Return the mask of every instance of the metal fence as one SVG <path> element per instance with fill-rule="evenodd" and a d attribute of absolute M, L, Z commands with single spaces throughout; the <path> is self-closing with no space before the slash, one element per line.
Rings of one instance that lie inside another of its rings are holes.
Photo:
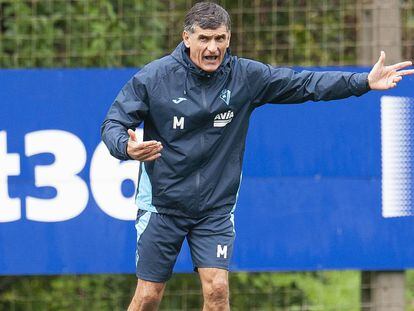
<path fill-rule="evenodd" d="M 232 310 L 342 310 L 350 311 L 359 309 L 359 273 L 354 271 L 333 272 L 283 273 L 233 273 L 230 277 L 231 291 L 230 298 Z M 0 292 L 0 310 L 18 311 L 23 310 L 126 310 L 133 293 L 136 281 L 135 276 L 103 275 L 99 276 L 71 276 L 15 277 L 13 283 L 5 287 Z M 203 303 L 199 279 L 196 274 L 177 274 L 168 282 L 160 310 L 200 310 Z M 0 281 L 0 288 L 4 280 L 4 276 Z"/>
<path fill-rule="evenodd" d="M 414 59 L 414 1 L 410 0 L 401 1 L 401 10 L 402 32 L 402 53 L 404 59 Z"/>
<path fill-rule="evenodd" d="M 374 302 L 363 302 L 361 295 L 370 288 L 361 281 L 361 273 L 357 271 L 338 271 L 282 273 L 253 273 L 239 272 L 230 274 L 230 303 L 233 310 L 258 310 L 309 311 L 318 310 L 329 311 L 336 310 L 341 311 L 372 310 L 402 310 L 401 305 L 405 303 L 405 310 L 414 311 L 414 270 L 408 270 L 405 275 L 405 301 L 388 301 L 389 309 L 378 309 Z M 82 276 L 44 276 L 0 277 L 0 310 L 14 311 L 47 310 L 89 310 L 126 310 L 135 289 L 136 279 L 134 275 L 84 275 Z M 200 310 L 203 303 L 199 278 L 196 274 L 175 274 L 167 284 L 160 310 Z M 391 291 L 395 289 L 391 283 L 386 291 Z"/>
<path fill-rule="evenodd" d="M 0 0 L 0 68 L 29 67 L 109 67 L 140 66 L 156 58 L 171 52 L 181 38 L 183 17 L 186 11 L 196 1 L 182 0 L 161 0 L 155 1 L 131 0 Z M 232 38 L 231 47 L 234 54 L 245 57 L 252 58 L 276 65 L 346 65 L 355 64 L 357 59 L 358 33 L 361 25 L 358 15 L 365 0 L 224 0 L 219 2 L 230 12 L 232 19 Z M 403 50 L 403 57 L 410 59 L 413 51 L 414 6 L 412 0 L 400 1 Z M 372 10 L 378 9 L 374 4 Z"/>

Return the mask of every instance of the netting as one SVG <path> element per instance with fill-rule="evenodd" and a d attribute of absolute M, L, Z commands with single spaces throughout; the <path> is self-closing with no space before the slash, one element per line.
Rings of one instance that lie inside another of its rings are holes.
<path fill-rule="evenodd" d="M 182 24 L 185 13 L 194 1 L 182 0 L 135 1 L 127 0 L 0 0 L 0 68 L 25 67 L 113 67 L 140 66 L 158 57 L 170 53 L 181 39 Z M 276 0 L 257 0 L 251 1 L 241 0 L 219 1 L 230 13 L 232 18 L 232 35 L 231 46 L 233 54 L 258 60 L 276 65 L 351 65 L 356 63 L 358 40 L 357 35 L 359 27 L 358 14 L 361 8 L 360 1 L 354 0 Z M 414 11 L 412 1 L 402 1 L 401 6 L 401 21 L 404 58 L 411 58 L 414 45 L 413 31 L 414 23 Z"/>

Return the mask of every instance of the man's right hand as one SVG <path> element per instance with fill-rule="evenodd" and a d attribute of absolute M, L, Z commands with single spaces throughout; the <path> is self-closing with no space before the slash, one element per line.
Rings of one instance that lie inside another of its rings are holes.
<path fill-rule="evenodd" d="M 135 160 L 140 161 L 153 161 L 161 156 L 160 150 L 161 151 L 163 147 L 161 143 L 153 140 L 151 141 L 147 141 L 139 143 L 137 140 L 136 135 L 134 131 L 128 128 L 129 139 L 127 145 L 127 152 L 130 157 Z"/>

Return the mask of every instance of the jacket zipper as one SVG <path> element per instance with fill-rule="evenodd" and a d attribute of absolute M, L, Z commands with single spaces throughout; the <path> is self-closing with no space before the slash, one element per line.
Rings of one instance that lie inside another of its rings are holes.
<path fill-rule="evenodd" d="M 201 187 L 200 183 L 201 173 L 201 169 L 199 168 L 196 175 L 196 187 L 198 198 L 198 210 L 200 210 L 201 204 Z M 205 88 L 203 87 L 201 88 L 202 94 L 202 104 L 204 108 L 207 108 L 207 103 L 206 99 Z M 202 132 L 200 136 L 200 141 L 201 151 L 205 150 L 204 149 L 204 136 Z"/>
<path fill-rule="evenodd" d="M 201 88 L 202 92 L 202 103 L 204 108 L 207 108 L 207 104 L 205 92 L 205 88 L 204 86 Z"/>

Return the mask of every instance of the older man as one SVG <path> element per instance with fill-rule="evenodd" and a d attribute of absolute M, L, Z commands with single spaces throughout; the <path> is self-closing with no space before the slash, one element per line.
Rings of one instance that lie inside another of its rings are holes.
<path fill-rule="evenodd" d="M 136 199 L 139 210 L 136 223 L 137 235 L 136 272 L 138 279 L 136 291 L 128 310 L 156 310 L 161 300 L 166 282 L 170 277 L 183 241 L 187 238 L 194 266 L 200 275 L 204 299 L 204 310 L 229 310 L 228 270 L 235 236 L 233 217 L 241 178 L 241 169 L 249 118 L 254 109 L 266 103 L 298 103 L 307 101 L 330 100 L 362 95 L 371 89 L 383 90 L 395 87 L 405 74 L 413 74 L 414 70 L 401 70 L 412 63 L 404 62 L 390 66 L 384 66 L 385 56 L 384 51 L 370 73 L 325 72 L 295 71 L 284 68 L 277 68 L 254 61 L 230 55 L 228 49 L 230 41 L 230 18 L 227 12 L 217 4 L 203 2 L 195 4 L 185 16 L 183 39 L 172 54 L 150 63 L 137 73 L 123 88 L 112 105 L 102 126 L 102 137 L 113 156 L 123 160 L 133 159 L 141 162 Z M 144 142 L 137 142 L 134 129 L 144 121 Z"/>

